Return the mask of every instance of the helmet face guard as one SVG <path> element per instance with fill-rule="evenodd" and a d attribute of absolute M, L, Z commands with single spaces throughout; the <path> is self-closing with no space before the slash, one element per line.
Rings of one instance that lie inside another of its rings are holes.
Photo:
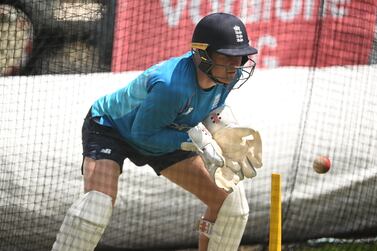
<path fill-rule="evenodd" d="M 196 54 L 199 56 L 200 60 L 198 67 L 201 71 L 205 73 L 210 79 L 216 83 L 222 84 L 226 84 L 232 82 L 239 82 L 232 89 L 239 89 L 252 75 L 256 66 L 256 62 L 248 55 L 242 56 L 241 66 L 231 66 L 219 64 L 214 63 L 208 53 L 208 50 L 204 49 L 203 51 L 203 45 L 199 46 L 193 43 L 193 48 L 192 50 L 194 55 Z M 225 76 L 218 76 L 213 74 L 212 71 L 213 67 L 223 68 L 226 73 Z M 230 74 L 227 72 L 235 70 L 235 74 Z"/>

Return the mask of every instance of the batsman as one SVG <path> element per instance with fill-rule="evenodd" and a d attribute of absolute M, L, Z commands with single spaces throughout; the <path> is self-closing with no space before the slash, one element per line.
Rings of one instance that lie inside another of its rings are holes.
<path fill-rule="evenodd" d="M 90 108 L 82 126 L 83 161 L 81 169 L 84 182 L 84 193 L 68 210 L 52 247 L 53 251 L 92 251 L 100 240 L 110 220 L 117 196 L 119 176 L 123 173 L 123 162 L 127 158 L 137 166 L 149 165 L 158 176 L 162 176 L 194 195 L 207 206 L 199 225 L 199 250 L 220 251 L 234 251 L 238 249 L 247 223 L 249 211 L 242 180 L 256 176 L 256 169 L 262 166 L 262 145 L 260 135 L 257 130 L 239 125 L 226 101 L 228 95 L 232 90 L 241 86 L 249 79 L 256 67 L 251 55 L 257 54 L 257 50 L 250 45 L 245 26 L 240 19 L 233 15 L 224 13 L 213 13 L 200 20 L 193 31 L 191 51 L 150 67 L 122 88 L 95 101 Z"/>

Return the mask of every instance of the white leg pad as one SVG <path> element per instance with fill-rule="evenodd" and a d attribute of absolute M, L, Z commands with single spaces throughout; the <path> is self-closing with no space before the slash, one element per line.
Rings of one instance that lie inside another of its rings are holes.
<path fill-rule="evenodd" d="M 228 195 L 219 211 L 216 221 L 211 228 L 211 230 L 208 234 L 209 240 L 208 247 L 207 251 L 237 251 L 239 246 L 247 223 L 249 212 L 249 208 L 248 203 L 246 199 L 245 192 L 242 182 L 240 182 L 236 187 L 235 185 L 233 192 Z"/>
<path fill-rule="evenodd" d="M 73 204 L 67 212 L 52 249 L 52 251 L 93 251 L 100 239 L 104 231 L 110 220 L 113 210 L 111 197 L 103 193 L 95 191 L 90 191 L 84 195 Z"/>

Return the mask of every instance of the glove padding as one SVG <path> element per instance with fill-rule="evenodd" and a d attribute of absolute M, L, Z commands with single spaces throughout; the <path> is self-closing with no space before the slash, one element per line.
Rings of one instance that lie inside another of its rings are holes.
<path fill-rule="evenodd" d="M 244 177 L 248 178 L 256 177 L 256 172 L 255 168 L 260 168 L 262 165 L 262 147 L 260 133 L 250 128 L 244 127 L 226 127 L 216 132 L 213 137 L 223 151 L 223 155 L 225 158 L 226 166 L 230 168 L 234 173 L 238 175 L 241 181 Z"/>
<path fill-rule="evenodd" d="M 188 130 L 188 134 L 192 142 L 183 142 L 181 145 L 181 149 L 187 151 L 195 151 L 200 155 L 204 162 L 206 167 L 217 186 L 227 191 L 231 191 L 235 185 L 239 182 L 239 178 L 229 167 L 225 166 L 225 159 L 222 154 L 222 150 L 214 139 L 213 139 L 211 134 L 206 128 L 203 124 L 199 123 L 198 125 Z"/>
<path fill-rule="evenodd" d="M 240 127 L 229 106 L 224 106 L 218 108 L 211 112 L 209 116 L 205 119 L 203 123 L 213 135 L 213 138 L 218 144 L 222 150 L 225 158 L 226 166 L 232 170 L 239 178 L 241 181 L 244 177 L 251 178 L 256 176 L 255 168 L 260 168 L 262 165 L 262 144 L 259 132 L 247 127 Z"/>

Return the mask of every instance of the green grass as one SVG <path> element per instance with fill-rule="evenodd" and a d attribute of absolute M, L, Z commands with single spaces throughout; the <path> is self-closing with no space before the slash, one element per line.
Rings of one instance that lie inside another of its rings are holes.
<path fill-rule="evenodd" d="M 298 247 L 296 247 L 292 249 L 287 249 L 287 251 L 289 250 L 306 251 L 377 251 L 377 243 L 351 243 L 347 244 L 321 244 L 317 246 L 313 247 L 304 246 Z"/>

